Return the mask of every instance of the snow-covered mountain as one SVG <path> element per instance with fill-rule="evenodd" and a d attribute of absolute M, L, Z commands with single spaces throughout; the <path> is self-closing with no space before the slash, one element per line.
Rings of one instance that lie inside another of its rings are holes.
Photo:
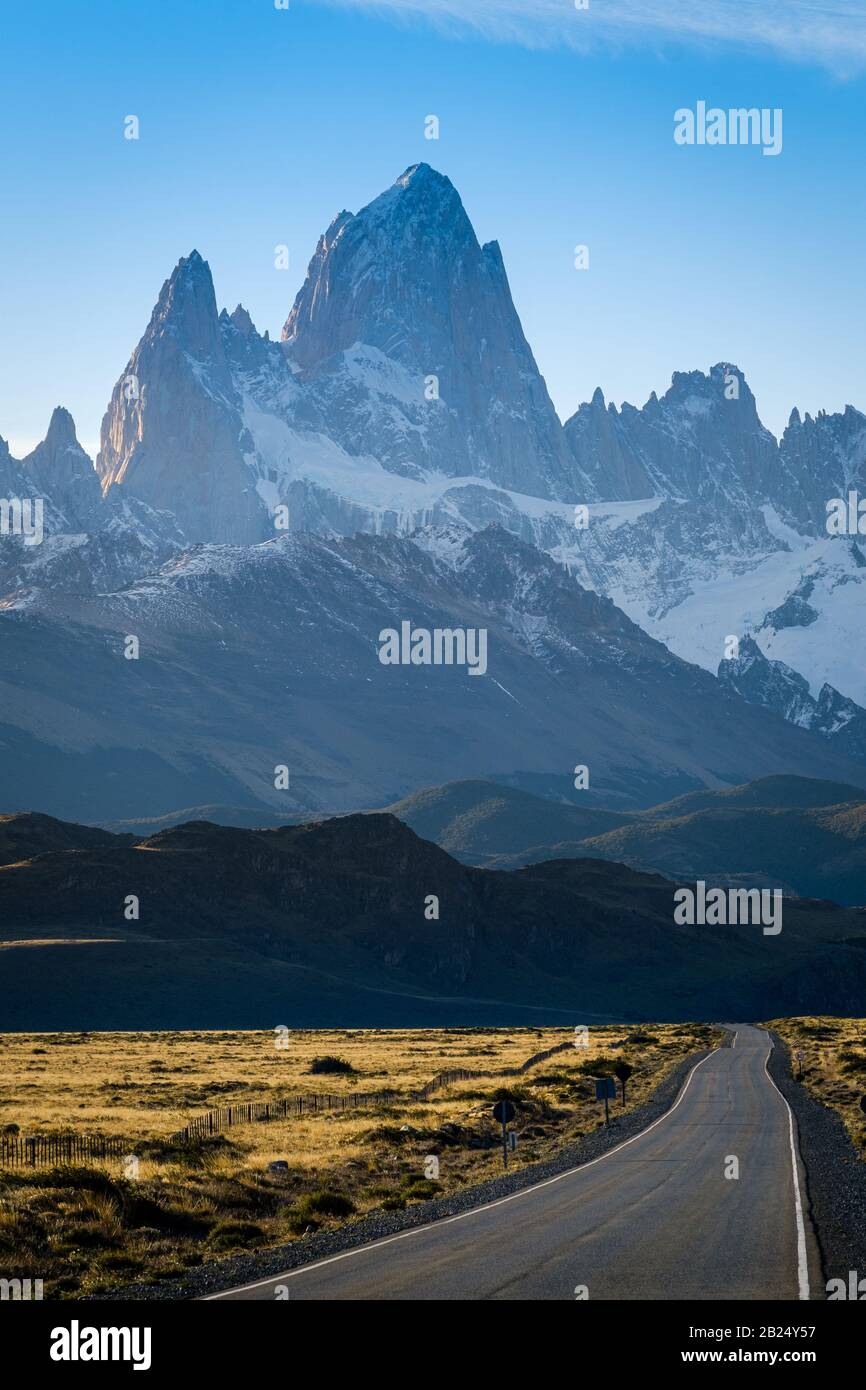
<path fill-rule="evenodd" d="M 188 539 L 249 542 L 261 539 L 266 527 L 243 451 L 251 446 L 240 425 L 241 401 L 225 352 L 210 269 L 195 250 L 180 261 L 162 289 L 146 331 L 115 386 L 103 423 L 97 469 L 108 496 L 130 496 L 172 510 Z"/>
<path fill-rule="evenodd" d="M 113 493 L 103 499 L 93 462 L 78 442 L 71 414 L 61 406 L 54 410 L 45 439 L 24 460 L 13 459 L 5 442 L 0 438 L 0 496 L 42 503 L 42 536 L 38 543 L 30 543 L 21 532 L 0 535 L 0 604 L 16 604 L 22 592 L 43 587 L 79 593 L 92 593 L 119 587 L 161 565 L 171 555 L 180 551 L 185 539 L 172 513 L 152 508 L 138 498 Z"/>
<path fill-rule="evenodd" d="M 290 529 L 350 534 L 359 529 L 405 531 L 426 520 L 465 514 L 472 524 L 486 524 L 487 491 L 494 485 L 542 498 L 571 498 L 571 459 L 563 431 L 520 325 L 497 244 L 480 246 L 451 181 L 422 164 L 407 170 L 389 190 L 355 215 L 343 211 L 322 236 L 278 345 L 259 335 L 243 307 L 219 315 L 209 266 L 196 251 L 181 260 L 162 290 L 148 327 L 115 386 L 103 426 L 97 467 L 104 487 L 172 509 L 190 539 L 245 543 L 273 536 L 273 517 L 281 503 L 289 507 Z"/>
<path fill-rule="evenodd" d="M 823 735 L 832 742 L 838 752 L 855 760 L 866 760 L 866 710 L 844 697 L 828 682 L 822 686 L 816 699 L 811 695 L 808 682 L 797 672 L 780 660 L 768 660 L 754 639 L 747 637 L 741 645 L 737 656 L 725 659 L 720 663 L 718 675 L 721 682 L 750 702 L 774 711 L 790 722 Z"/>
<path fill-rule="evenodd" d="M 174 807 L 206 804 L 267 808 L 269 813 L 354 809 L 385 804 L 438 778 L 498 776 L 580 804 L 648 805 L 693 788 L 721 785 L 794 769 L 803 776 L 847 778 L 866 787 L 866 765 L 838 756 L 820 737 L 750 703 L 646 635 L 608 600 L 584 589 L 552 558 L 496 526 L 477 532 L 455 526 L 424 529 L 408 538 L 359 534 L 353 538 L 286 536 L 256 546 L 197 546 L 116 592 L 93 595 L 42 589 L 8 601 L 0 623 L 0 666 L 4 679 L 4 784 L 7 801 L 95 821 L 163 814 Z M 486 671 L 480 679 L 458 664 L 382 664 L 381 633 L 406 621 L 429 632 L 469 627 L 486 631 Z M 589 789 L 574 791 L 575 765 L 590 768 Z M 138 660 L 123 659 L 128 634 L 138 638 Z M 276 785 L 278 768 L 288 768 L 289 786 Z"/>
<path fill-rule="evenodd" d="M 209 266 L 196 250 L 182 258 L 163 286 L 147 327 L 111 392 L 94 473 L 66 411 L 56 411 L 44 442 L 25 460 L 13 461 L 0 440 L 0 487 L 9 495 L 44 495 L 46 540 L 27 548 L 19 537 L 0 537 L 0 581 L 9 613 L 43 612 L 44 594 L 104 595 L 152 575 L 193 543 L 249 548 L 289 531 L 325 537 L 463 534 L 495 524 L 564 565 L 582 589 L 604 596 L 675 654 L 715 675 L 733 634 L 752 658 L 747 671 L 725 664 L 727 689 L 849 749 L 866 697 L 866 667 L 861 654 L 866 541 L 826 533 L 826 502 L 866 485 L 866 417 L 849 405 L 842 414 L 800 418 L 796 411 L 779 443 L 763 426 L 745 375 L 731 363 L 675 374 L 668 391 L 637 407 L 607 404 L 600 389 L 562 426 L 521 328 L 497 243 L 481 246 L 450 180 L 421 163 L 357 214 L 341 211 L 321 238 L 278 343 L 258 332 L 244 307 L 220 311 Z M 737 775 L 760 775 L 744 763 Z"/>
<path fill-rule="evenodd" d="M 706 376 L 699 371 L 675 373 L 670 388 L 660 401 L 654 392 L 641 411 L 626 403 L 619 412 L 612 402 L 606 407 L 600 388 L 563 426 L 576 464 L 594 500 L 635 500 L 656 496 L 673 497 L 724 508 L 731 503 L 753 504 L 755 498 L 775 494 L 779 469 L 777 442 L 760 422 L 754 397 L 738 367 L 720 362 Z"/>
<path fill-rule="evenodd" d="M 393 186 L 355 216 L 343 211 L 322 237 L 282 334 L 288 357 L 327 421 L 329 433 L 349 454 L 374 456 L 391 472 L 421 481 L 432 472 L 450 478 L 476 476 L 516 491 L 542 497 L 571 497 L 572 471 L 559 422 L 514 308 L 498 243 L 480 246 L 452 182 L 423 163 L 407 170 Z"/>

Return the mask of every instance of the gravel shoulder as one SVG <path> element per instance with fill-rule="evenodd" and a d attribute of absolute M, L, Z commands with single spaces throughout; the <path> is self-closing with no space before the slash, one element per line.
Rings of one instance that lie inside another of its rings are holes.
<path fill-rule="evenodd" d="M 135 1283 L 82 1301 L 135 1301 L 192 1300 L 275 1275 L 390 1235 L 466 1211 L 531 1186 L 598 1157 L 647 1128 L 673 1105 L 688 1072 L 709 1053 L 706 1049 L 682 1059 L 658 1085 L 647 1100 L 625 1116 L 612 1117 L 610 1128 L 596 1131 L 565 1147 L 554 1157 L 441 1198 L 414 1204 L 406 1211 L 377 1211 L 336 1231 L 306 1236 L 289 1244 L 213 1262 L 186 1272 L 181 1278 L 157 1284 Z M 730 1045 L 729 1034 L 721 1045 Z"/>
<path fill-rule="evenodd" d="M 849 1271 L 858 1271 L 858 1278 L 866 1278 L 866 1164 L 860 1158 L 837 1112 L 819 1102 L 793 1077 L 789 1047 L 777 1034 L 771 1033 L 774 1045 L 768 1064 L 768 1070 L 793 1110 L 797 1124 L 800 1152 L 806 1172 L 807 1194 L 820 1254 L 824 1281 L 842 1278 L 847 1288 Z"/>

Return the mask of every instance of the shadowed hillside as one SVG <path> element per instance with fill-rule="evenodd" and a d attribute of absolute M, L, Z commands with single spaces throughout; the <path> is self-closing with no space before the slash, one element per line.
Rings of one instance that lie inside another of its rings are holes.
<path fill-rule="evenodd" d="M 319 1025 L 373 1026 L 397 1022 L 564 1021 L 584 1018 L 709 1018 L 803 1011 L 858 1011 L 866 995 L 866 919 L 829 903 L 787 902 L 782 935 L 766 938 L 759 927 L 683 927 L 673 922 L 673 885 L 662 878 L 596 859 L 556 860 L 509 872 L 466 867 L 389 815 L 368 813 L 302 826 L 255 831 L 192 822 L 131 845 L 128 837 L 111 838 L 88 849 L 56 848 L 0 869 L 1 952 L 0 1029 L 100 1028 Z M 424 914 L 432 896 L 438 900 L 438 919 Z M 137 901 L 138 919 L 126 915 Z"/>

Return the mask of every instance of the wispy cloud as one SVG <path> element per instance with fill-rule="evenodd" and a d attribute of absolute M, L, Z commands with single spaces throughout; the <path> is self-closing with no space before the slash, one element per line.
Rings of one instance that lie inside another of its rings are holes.
<path fill-rule="evenodd" d="M 589 9 L 577 11 L 574 0 L 318 0 L 318 3 L 386 14 L 394 18 L 423 20 L 456 35 L 473 31 L 496 41 L 514 42 L 531 47 L 569 46 L 586 51 L 598 44 L 632 45 L 654 41 L 661 44 L 726 45 L 773 53 L 787 60 L 822 65 L 842 77 L 866 70 L 866 0 L 589 0 Z"/>

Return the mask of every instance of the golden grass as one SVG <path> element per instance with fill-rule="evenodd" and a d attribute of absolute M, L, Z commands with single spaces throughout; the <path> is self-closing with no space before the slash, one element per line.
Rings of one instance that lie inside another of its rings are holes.
<path fill-rule="evenodd" d="M 120 1161 L 107 1161 L 102 1172 L 0 1172 L 0 1275 L 42 1277 L 48 1293 L 72 1296 L 141 1278 L 153 1281 L 224 1253 L 303 1238 L 304 1233 L 383 1206 L 399 1207 L 485 1180 L 501 1171 L 501 1151 L 489 1108 L 502 1089 L 516 1100 L 519 1149 L 509 1160 L 517 1168 L 546 1158 L 603 1122 L 590 1077 L 624 1056 L 635 1069 L 627 1091 L 627 1109 L 637 1106 L 681 1058 L 718 1040 L 718 1031 L 699 1025 L 592 1028 L 587 1049 L 569 1049 L 516 1078 L 480 1078 L 457 1083 L 421 1104 L 410 1095 L 441 1070 L 464 1068 L 492 1073 L 522 1063 L 532 1054 L 574 1039 L 571 1029 L 336 1030 L 291 1032 L 287 1050 L 278 1049 L 272 1033 L 37 1034 L 0 1036 L 0 1125 L 15 1123 L 23 1135 L 65 1129 L 121 1136 L 141 1154 L 138 1182 L 124 1180 Z M 394 1102 L 363 1111 L 339 1111 L 233 1127 L 220 1136 L 177 1148 L 165 1140 L 192 1116 L 218 1106 L 312 1092 L 379 1091 L 394 1089 Z M 355 1068 L 352 1075 L 311 1075 L 311 1060 L 326 1054 L 342 1056 Z M 439 1158 L 439 1182 L 424 1179 L 425 1159 L 432 1153 Z M 290 1165 L 284 1178 L 267 1173 L 267 1164 L 280 1158 Z"/>
<path fill-rule="evenodd" d="M 193 1032 L 0 1035 L 0 1124 L 18 1122 L 23 1134 L 68 1128 L 155 1139 L 182 1128 L 190 1117 L 219 1106 L 298 1094 L 417 1089 L 441 1070 L 456 1068 L 491 1071 L 519 1065 L 534 1053 L 572 1039 L 573 1029 L 457 1030 L 290 1030 L 285 1050 L 277 1047 L 275 1032 Z M 353 1075 L 313 1075 L 309 1069 L 314 1057 L 337 1053 L 354 1067 Z M 593 1045 L 597 1050 L 605 1034 L 593 1029 Z"/>
<path fill-rule="evenodd" d="M 859 1101 L 866 1093 L 866 1020 L 811 1016 L 770 1021 L 766 1026 L 778 1033 L 791 1047 L 793 1075 L 798 1078 L 800 1066 L 794 1054 L 800 1049 L 804 1054 L 802 1065 L 802 1082 L 819 1101 L 839 1112 L 858 1151 L 866 1151 L 866 1116 L 860 1108 Z"/>

